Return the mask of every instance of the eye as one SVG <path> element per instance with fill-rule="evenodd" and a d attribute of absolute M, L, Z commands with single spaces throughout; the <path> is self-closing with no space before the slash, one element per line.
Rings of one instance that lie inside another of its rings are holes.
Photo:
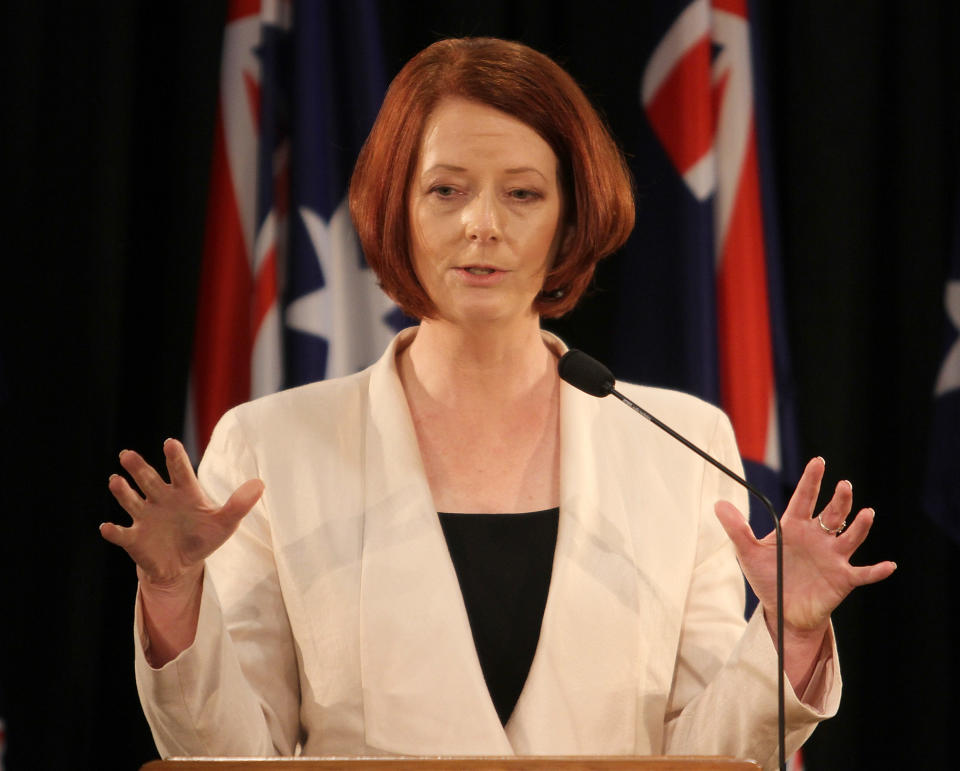
<path fill-rule="evenodd" d="M 442 199 L 449 199 L 455 196 L 456 192 L 455 188 L 449 185 L 436 185 L 430 188 L 429 193 L 433 194 Z"/>
<path fill-rule="evenodd" d="M 509 197 L 518 201 L 527 201 L 539 198 L 539 193 L 533 190 L 521 188 L 509 190 Z"/>

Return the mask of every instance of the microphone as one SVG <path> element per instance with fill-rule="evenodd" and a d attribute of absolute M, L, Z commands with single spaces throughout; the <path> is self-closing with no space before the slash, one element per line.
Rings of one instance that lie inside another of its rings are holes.
<path fill-rule="evenodd" d="M 779 764 L 782 771 L 786 770 L 785 749 L 785 704 L 783 630 L 783 549 L 780 522 L 771 502 L 765 495 L 735 472 L 701 449 L 670 427 L 616 390 L 614 377 L 608 368 L 582 351 L 570 349 L 559 359 L 558 372 L 563 381 L 590 395 L 601 398 L 611 394 L 738 483 L 759 499 L 769 512 L 773 521 L 776 538 L 776 610 L 778 674 L 778 726 Z"/>

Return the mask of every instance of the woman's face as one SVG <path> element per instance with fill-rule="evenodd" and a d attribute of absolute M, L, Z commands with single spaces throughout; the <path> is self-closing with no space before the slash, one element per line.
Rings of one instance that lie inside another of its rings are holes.
<path fill-rule="evenodd" d="M 409 208 L 412 260 L 417 277 L 438 310 L 440 319 L 462 324 L 537 317 L 531 306 L 557 253 L 562 234 L 563 197 L 558 180 L 558 159 L 548 144 L 529 125 L 484 104 L 460 98 L 448 98 L 440 102 L 426 122 L 417 165 L 409 190 Z"/>

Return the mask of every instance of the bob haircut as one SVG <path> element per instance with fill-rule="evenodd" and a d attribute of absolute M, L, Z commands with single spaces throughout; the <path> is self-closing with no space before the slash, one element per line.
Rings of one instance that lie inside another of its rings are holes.
<path fill-rule="evenodd" d="M 598 261 L 621 247 L 634 225 L 634 200 L 630 174 L 620 151 L 599 115 L 571 76 L 548 57 L 522 44 L 493 38 L 464 38 L 440 40 L 411 58 L 391 83 L 373 128 L 360 153 L 352 177 L 349 194 L 350 210 L 366 259 L 379 278 L 382 288 L 407 314 L 421 319 L 435 316 L 436 308 L 416 277 L 410 253 L 408 190 L 417 166 L 424 127 L 435 106 L 446 97 L 462 97 L 493 107 L 527 124 L 545 140 L 558 157 L 565 223 L 573 229 L 532 307 L 543 317 L 559 317 L 574 307 L 589 284 Z"/>

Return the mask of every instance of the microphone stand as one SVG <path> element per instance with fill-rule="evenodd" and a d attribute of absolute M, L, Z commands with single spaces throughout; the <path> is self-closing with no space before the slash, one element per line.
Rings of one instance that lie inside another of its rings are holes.
<path fill-rule="evenodd" d="M 784 660 L 783 575 L 783 548 L 781 526 L 778 517 L 770 500 L 753 485 L 688 440 L 680 434 L 612 387 L 609 392 L 628 406 L 745 488 L 760 500 L 769 512 L 774 525 L 776 540 L 776 618 L 777 638 L 776 643 L 778 666 L 778 738 L 779 764 L 781 771 L 786 771 L 785 746 L 785 701 Z"/>
<path fill-rule="evenodd" d="M 783 547 L 780 521 L 770 500 L 756 488 L 739 475 L 702 450 L 677 432 L 615 389 L 615 380 L 609 369 L 588 355 L 578 350 L 570 349 L 558 361 L 558 372 L 562 379 L 587 394 L 601 398 L 611 394 L 756 496 L 766 507 L 773 522 L 776 540 L 776 612 L 778 676 L 778 732 L 779 766 L 782 771 L 786 771 L 785 748 L 785 715 L 783 581 Z"/>

